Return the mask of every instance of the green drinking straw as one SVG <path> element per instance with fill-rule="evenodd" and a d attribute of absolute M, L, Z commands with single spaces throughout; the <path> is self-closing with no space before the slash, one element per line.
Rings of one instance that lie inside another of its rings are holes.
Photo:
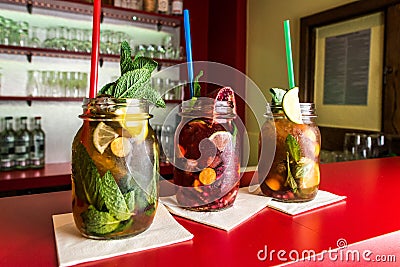
<path fill-rule="evenodd" d="M 289 85 L 289 89 L 291 89 L 295 87 L 294 75 L 293 66 L 292 51 L 291 46 L 290 29 L 289 20 L 285 20 L 284 23 L 284 33 L 285 39 L 286 53 L 287 65 L 288 73 Z"/>

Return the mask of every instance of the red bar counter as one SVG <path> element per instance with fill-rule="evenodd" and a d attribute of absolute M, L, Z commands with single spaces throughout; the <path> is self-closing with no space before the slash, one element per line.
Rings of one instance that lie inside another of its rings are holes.
<path fill-rule="evenodd" d="M 381 266 L 395 266 L 400 264 L 400 217 L 399 213 L 400 167 L 400 157 L 325 164 L 321 165 L 321 189 L 340 195 L 347 195 L 347 200 L 293 217 L 266 207 L 251 219 L 229 232 L 220 230 L 181 218 L 174 218 L 194 235 L 193 240 L 168 246 L 83 264 L 79 266 L 172 266 L 268 266 L 280 264 L 294 266 L 377 266 L 378 261 L 387 261 Z M 2 198 L 0 202 L 1 219 L 0 236 L 0 266 L 58 266 L 57 253 L 51 215 L 71 212 L 71 191 Z M 318 260 L 293 262 L 289 257 L 310 250 L 320 253 Z M 339 246 L 347 246 L 347 250 L 338 250 L 335 255 L 333 250 Z M 244 178 L 248 179 L 252 173 L 247 173 Z M 349 254 L 339 253 L 351 250 Z"/>

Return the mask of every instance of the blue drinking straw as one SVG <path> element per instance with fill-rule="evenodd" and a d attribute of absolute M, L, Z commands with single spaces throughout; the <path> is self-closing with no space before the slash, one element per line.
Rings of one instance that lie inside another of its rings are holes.
<path fill-rule="evenodd" d="M 190 98 L 192 98 L 194 94 L 193 81 L 194 77 L 193 76 L 193 70 L 192 53 L 191 40 L 190 27 L 189 12 L 186 8 L 184 11 L 184 28 L 185 34 L 186 48 L 187 66 L 188 70 L 188 74 L 190 90 Z"/>

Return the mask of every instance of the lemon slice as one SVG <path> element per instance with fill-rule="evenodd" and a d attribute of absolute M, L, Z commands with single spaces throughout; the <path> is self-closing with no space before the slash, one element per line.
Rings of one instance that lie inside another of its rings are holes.
<path fill-rule="evenodd" d="M 137 141 L 144 141 L 146 138 L 148 134 L 148 124 L 147 120 L 139 121 L 129 121 L 129 120 L 124 122 L 124 128 L 127 129 L 132 138 L 133 138 Z"/>
<path fill-rule="evenodd" d="M 282 104 L 283 110 L 288 119 L 293 122 L 297 124 L 303 124 L 299 99 L 298 95 L 299 91 L 298 87 L 294 87 L 286 92 L 283 97 Z"/>
<path fill-rule="evenodd" d="M 114 130 L 113 128 L 107 125 L 103 122 L 100 122 L 95 129 L 93 133 L 93 143 L 97 150 L 102 154 L 103 154 L 105 150 L 108 146 L 114 139 L 118 137 L 118 135 Z"/>
<path fill-rule="evenodd" d="M 132 146 L 129 139 L 125 137 L 119 137 L 112 141 L 111 146 L 111 150 L 114 155 L 118 157 L 125 157 L 129 154 L 132 149 Z"/>
<path fill-rule="evenodd" d="M 214 143 L 214 144 L 220 151 L 224 151 L 227 145 L 231 142 L 232 138 L 232 134 L 228 132 L 224 131 L 218 131 L 214 133 L 208 138 Z"/>

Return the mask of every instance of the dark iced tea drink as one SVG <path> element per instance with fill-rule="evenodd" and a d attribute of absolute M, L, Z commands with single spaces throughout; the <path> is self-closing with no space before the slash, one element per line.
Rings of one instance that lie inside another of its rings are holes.
<path fill-rule="evenodd" d="M 318 128 L 314 121 L 315 117 L 313 104 L 300 103 L 303 116 L 303 124 L 298 124 L 290 121 L 285 115 L 280 106 L 272 106 L 273 116 L 267 119 L 262 128 L 260 134 L 259 155 L 261 155 L 261 148 L 276 140 L 275 153 L 269 172 L 262 168 L 266 158 L 271 155 L 264 155 L 260 158 L 259 167 L 261 190 L 266 195 L 282 201 L 291 202 L 301 202 L 311 200 L 316 196 L 318 190 L 320 179 L 319 163 L 320 141 L 320 133 Z"/>
<path fill-rule="evenodd" d="M 74 139 L 72 147 L 72 179 L 73 201 L 72 208 L 75 224 L 83 236 L 97 239 L 119 238 L 138 234 L 146 230 L 152 223 L 158 203 L 158 158 L 159 152 L 154 133 L 148 123 L 149 117 L 147 100 L 137 100 L 117 99 L 109 97 L 98 97 L 93 99 L 87 99 L 83 105 L 84 113 L 80 116 L 83 120 L 83 124 Z"/>
<path fill-rule="evenodd" d="M 176 131 L 175 140 L 175 156 L 174 183 L 179 186 L 176 196 L 179 205 L 185 208 L 198 211 L 216 211 L 230 206 L 234 203 L 239 187 L 239 151 L 237 133 L 237 128 L 233 122 L 234 114 L 228 102 L 220 102 L 218 108 L 214 108 L 214 99 L 202 98 L 204 99 L 197 99 L 193 107 L 189 101 L 183 103 L 181 116 L 182 120 Z"/>

